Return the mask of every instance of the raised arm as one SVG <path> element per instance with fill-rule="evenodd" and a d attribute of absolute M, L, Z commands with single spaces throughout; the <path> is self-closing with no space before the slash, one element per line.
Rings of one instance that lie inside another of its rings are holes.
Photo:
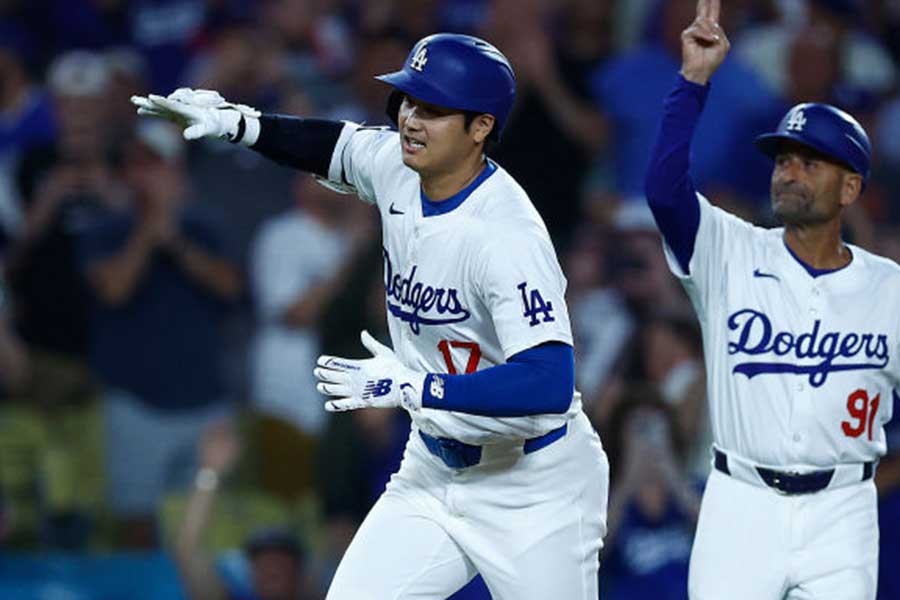
<path fill-rule="evenodd" d="M 228 474 L 235 464 L 240 454 L 240 444 L 230 422 L 222 421 L 212 425 L 205 433 L 199 451 L 201 468 L 197 475 L 195 486 L 188 499 L 187 507 L 176 531 L 173 550 L 175 562 L 188 596 L 192 600 L 227 600 L 228 594 L 225 585 L 217 573 L 212 558 L 204 552 L 203 541 L 213 510 L 220 478 Z"/>
<path fill-rule="evenodd" d="M 657 139 L 653 147 L 645 181 L 645 191 L 648 203 L 663 236 L 684 271 L 688 272 L 700 217 L 700 211 L 695 189 L 689 174 L 689 157 L 691 140 L 709 91 L 708 81 L 724 60 L 731 45 L 718 23 L 720 8 L 720 0 L 698 0 L 696 20 L 682 33 L 682 67 L 675 87 L 664 101 L 663 114 Z"/>
<path fill-rule="evenodd" d="M 215 91 L 180 88 L 167 97 L 151 94 L 147 96 L 133 96 L 131 100 L 140 115 L 167 119 L 183 127 L 185 139 L 218 138 L 250 147 L 278 163 L 312 173 L 327 179 L 334 149 L 346 125 L 339 121 L 264 114 L 248 106 L 229 102 Z"/>

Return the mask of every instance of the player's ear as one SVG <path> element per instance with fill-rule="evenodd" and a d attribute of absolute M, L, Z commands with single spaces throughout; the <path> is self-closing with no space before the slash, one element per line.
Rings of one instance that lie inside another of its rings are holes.
<path fill-rule="evenodd" d="M 470 134 L 476 143 L 483 143 L 495 126 L 495 119 L 492 115 L 486 114 L 482 114 L 475 117 L 470 125 L 469 130 Z"/>
<path fill-rule="evenodd" d="M 841 192 L 840 203 L 843 208 L 852 204 L 858 199 L 862 192 L 862 178 L 858 173 L 846 172 L 843 176 L 841 184 Z"/>

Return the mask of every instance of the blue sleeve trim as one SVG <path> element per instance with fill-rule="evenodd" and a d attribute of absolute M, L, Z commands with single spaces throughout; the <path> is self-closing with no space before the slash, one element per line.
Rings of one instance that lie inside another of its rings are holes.
<path fill-rule="evenodd" d="M 511 417 L 544 414 L 563 414 L 569 409 L 574 389 L 574 355 L 572 346 L 561 342 L 551 342 L 528 349 L 510 357 L 507 363 L 469 374 L 461 375 L 429 374 L 426 378 L 423 395 L 423 407 L 493 417 Z M 443 380 L 443 386 L 432 384 L 435 378 Z M 442 389 L 443 393 L 436 397 L 432 392 Z"/>
<path fill-rule="evenodd" d="M 684 272 L 688 273 L 700 220 L 700 209 L 695 188 L 689 174 L 691 140 L 709 92 L 709 86 L 702 86 L 688 81 L 679 75 L 677 84 L 664 101 L 663 114 L 658 136 L 652 150 L 645 182 L 645 191 L 649 207 L 667 244 L 674 254 Z"/>

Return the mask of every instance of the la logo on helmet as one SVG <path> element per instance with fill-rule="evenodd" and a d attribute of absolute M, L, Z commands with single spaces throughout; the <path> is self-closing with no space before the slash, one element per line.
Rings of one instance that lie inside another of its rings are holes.
<path fill-rule="evenodd" d="M 427 45 L 423 45 L 416 53 L 413 58 L 410 67 L 422 73 L 424 67 L 428 61 L 427 56 Z"/>
<path fill-rule="evenodd" d="M 791 114 L 786 125 L 786 130 L 791 131 L 802 131 L 807 121 L 805 117 L 803 109 L 798 109 Z"/>

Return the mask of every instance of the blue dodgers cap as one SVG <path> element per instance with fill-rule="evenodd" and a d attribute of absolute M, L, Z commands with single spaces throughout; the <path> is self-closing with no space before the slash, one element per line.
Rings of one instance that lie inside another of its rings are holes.
<path fill-rule="evenodd" d="M 758 136 L 755 141 L 756 148 L 773 159 L 784 141 L 793 141 L 809 147 L 845 165 L 853 171 L 861 175 L 865 183 L 869 177 L 871 156 L 871 144 L 868 136 L 862 127 L 851 115 L 831 105 L 819 103 L 802 103 L 791 108 L 780 122 L 775 132 Z"/>
<path fill-rule="evenodd" d="M 401 70 L 375 77 L 402 93 L 435 105 L 453 109 L 493 115 L 496 121 L 494 132 L 498 138 L 506 122 L 515 100 L 516 84 L 514 72 L 507 58 L 495 47 L 482 39 L 462 34 L 440 33 L 423 38 L 414 46 Z M 388 106 L 388 115 L 396 124 L 399 102 L 394 94 Z"/>

